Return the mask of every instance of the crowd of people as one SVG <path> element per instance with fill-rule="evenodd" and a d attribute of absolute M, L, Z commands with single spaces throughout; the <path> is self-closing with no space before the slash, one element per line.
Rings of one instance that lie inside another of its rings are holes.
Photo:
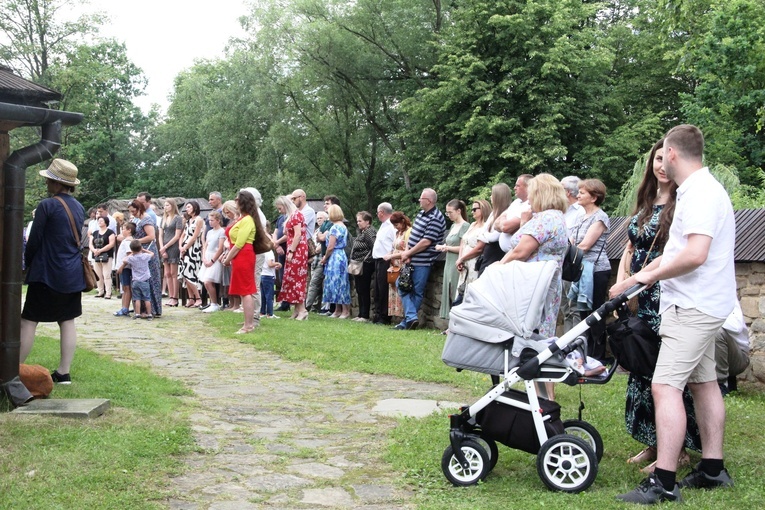
<path fill-rule="evenodd" d="M 489 265 L 552 260 L 559 265 L 549 287 L 539 334 L 553 338 L 561 314 L 565 332 L 613 296 L 638 283 L 649 285 L 638 297 L 637 313 L 662 339 L 659 361 L 652 377 L 631 374 L 627 386 L 625 420 L 628 432 L 647 447 L 627 461 L 634 464 L 653 462 L 643 469 L 650 475 L 636 490 L 618 497 L 626 502 L 645 503 L 680 500 L 679 487 L 727 487 L 733 484 L 721 460 L 725 410 L 721 402 L 730 377 L 742 372 L 749 362 L 746 329 L 737 299 L 733 265 L 734 222 L 730 199 L 702 164 L 703 136 L 697 127 L 684 125 L 670 131 L 652 147 L 628 228 L 629 237 L 620 262 L 616 284 L 608 290 L 611 265 L 605 250 L 611 222 L 601 206 L 608 190 L 600 180 L 568 176 L 560 180 L 547 173 L 519 175 L 512 191 L 505 182 L 492 186 L 490 201 L 449 199 L 442 214 L 435 189 L 423 188 L 419 198 L 420 209 L 413 220 L 387 202 L 378 204 L 375 217 L 367 211 L 356 212 L 354 230 L 336 195 L 324 196 L 323 211 L 314 212 L 301 188 L 273 200 L 278 215 L 272 229 L 264 214 L 262 197 L 255 188 L 242 188 L 232 201 L 223 202 L 220 192 L 209 193 L 210 214 L 203 221 L 197 201 L 186 202 L 181 215 L 175 202 L 167 200 L 159 217 L 148 193 L 141 193 L 128 206 L 130 218 L 110 214 L 104 203 L 93 210 L 82 241 L 100 278 L 96 298 L 112 298 L 111 273 L 116 268 L 123 299 L 116 316 L 128 316 L 132 305 L 135 318 L 161 317 L 164 306 L 180 306 L 180 289 L 186 289 L 186 307 L 212 312 L 227 310 L 244 313 L 244 326 L 236 333 L 247 334 L 259 326 L 260 318 L 276 318 L 274 305 L 296 320 L 306 320 L 312 311 L 338 319 L 351 319 L 351 284 L 359 298 L 355 321 L 393 326 L 394 331 L 418 329 L 423 301 L 433 264 L 445 256 L 440 313 L 444 319 Z M 81 313 L 80 301 L 65 301 L 83 288 L 76 271 L 64 277 L 51 271 L 47 243 L 58 242 L 65 255 L 60 264 L 73 266 L 77 247 L 68 237 L 65 219 L 50 198 L 38 206 L 26 249 L 28 291 L 22 319 L 22 361 L 31 348 L 36 322 L 55 320 L 61 325 L 62 361 L 52 377 L 58 382 L 68 382 L 74 339 L 73 319 Z M 72 209 L 75 221 L 84 222 L 84 210 L 70 195 L 76 184 L 76 167 L 57 159 L 43 175 L 51 192 Z M 565 282 L 561 277 L 564 257 L 570 244 L 584 251 L 584 269 L 578 282 Z M 599 360 L 607 357 L 605 333 L 590 328 L 587 355 Z M 675 479 L 676 467 L 690 462 L 685 447 L 702 453 L 701 462 L 678 484 Z M 203 288 L 210 302 L 203 307 Z M 54 236 L 47 230 L 57 224 Z"/>

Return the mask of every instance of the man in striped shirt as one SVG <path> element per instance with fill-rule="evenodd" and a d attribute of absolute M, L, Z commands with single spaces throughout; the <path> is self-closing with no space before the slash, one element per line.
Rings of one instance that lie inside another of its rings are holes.
<path fill-rule="evenodd" d="M 399 289 L 404 309 L 404 320 L 393 329 L 415 329 L 419 326 L 418 313 L 421 306 L 432 265 L 438 255 L 435 245 L 443 243 L 446 230 L 446 224 L 444 216 L 437 207 L 437 195 L 434 189 L 427 188 L 422 191 L 419 201 L 421 208 L 414 221 L 408 243 L 407 250 L 401 253 L 401 262 L 410 264 L 413 268 L 413 290 L 408 293 L 402 293 Z"/>

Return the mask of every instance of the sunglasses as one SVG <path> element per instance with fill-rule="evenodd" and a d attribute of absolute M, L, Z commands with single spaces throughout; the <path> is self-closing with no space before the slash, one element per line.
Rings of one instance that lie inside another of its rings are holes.
<path fill-rule="evenodd" d="M 471 209 L 473 212 L 474 212 L 480 209 L 479 207 L 475 207 Z"/>

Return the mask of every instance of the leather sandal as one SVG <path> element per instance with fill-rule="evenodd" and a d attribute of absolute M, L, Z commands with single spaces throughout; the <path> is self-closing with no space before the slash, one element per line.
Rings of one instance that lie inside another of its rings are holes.
<path fill-rule="evenodd" d="M 651 462 L 656 460 L 656 447 L 647 447 L 637 454 L 627 460 L 627 464 L 636 464 L 646 462 Z"/>

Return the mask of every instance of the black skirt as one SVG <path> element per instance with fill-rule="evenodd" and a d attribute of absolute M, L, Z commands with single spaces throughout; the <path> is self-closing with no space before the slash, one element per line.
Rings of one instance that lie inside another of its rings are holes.
<path fill-rule="evenodd" d="M 81 292 L 69 293 L 60 293 L 53 290 L 43 283 L 30 283 L 27 289 L 26 298 L 21 317 L 32 322 L 61 322 L 71 320 L 82 315 Z"/>

